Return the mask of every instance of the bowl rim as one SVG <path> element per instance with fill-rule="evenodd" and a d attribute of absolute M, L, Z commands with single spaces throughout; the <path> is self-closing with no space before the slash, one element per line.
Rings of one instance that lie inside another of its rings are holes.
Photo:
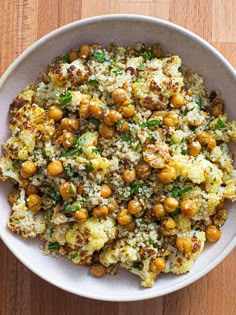
<path fill-rule="evenodd" d="M 53 30 L 36 41 L 19 55 L 10 65 L 3 74 L 0 79 L 0 91 L 13 70 L 32 52 L 40 46 L 46 41 L 53 37 L 83 25 L 87 25 L 99 22 L 103 22 L 129 20 L 139 22 L 143 22 L 160 25 L 184 34 L 185 36 L 190 38 L 205 48 L 221 63 L 222 63 L 236 81 L 236 71 L 230 63 L 220 52 L 204 39 L 183 27 L 163 19 L 148 16 L 133 14 L 109 14 L 105 15 L 100 15 L 78 20 Z M 0 230 L 0 237 L 7 247 L 14 255 L 20 261 L 30 270 L 41 278 L 53 285 L 68 292 L 84 297 L 97 300 L 119 302 L 144 300 L 162 296 L 174 292 L 191 284 L 205 275 L 220 263 L 233 249 L 236 245 L 236 236 L 234 237 L 217 258 L 199 272 L 187 279 L 182 279 L 181 283 L 178 283 L 170 287 L 165 288 L 162 292 L 155 293 L 155 291 L 144 290 L 136 296 L 132 295 L 121 295 L 117 296 L 115 295 L 105 296 L 105 294 L 99 294 L 99 292 L 95 293 L 71 288 L 60 281 L 54 279 L 52 280 L 37 268 L 29 263 L 26 259 L 18 254 L 17 250 L 8 240 L 7 236 Z"/>

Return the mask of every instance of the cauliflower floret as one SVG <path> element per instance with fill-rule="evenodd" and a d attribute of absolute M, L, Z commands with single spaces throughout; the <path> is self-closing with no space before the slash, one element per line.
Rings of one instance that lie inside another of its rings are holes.
<path fill-rule="evenodd" d="M 3 157 L 1 157 L 0 160 L 0 180 L 5 181 L 9 178 L 11 178 L 17 181 L 18 182 L 20 181 L 19 176 L 15 171 L 14 173 L 12 162 L 10 159 Z"/>
<path fill-rule="evenodd" d="M 169 149 L 168 145 L 164 142 L 160 141 L 156 141 L 155 144 L 150 144 L 146 146 L 144 151 L 143 153 L 143 157 L 145 162 L 149 163 L 150 166 L 154 168 L 163 168 L 168 165 L 169 162 L 171 158 L 170 159 Z"/>
<path fill-rule="evenodd" d="M 85 153 L 87 158 L 96 158 L 97 156 L 96 150 L 95 150 L 98 143 L 98 136 L 99 136 L 98 132 L 85 132 L 84 134 L 80 136 L 79 141 L 79 143 L 81 147 Z"/>

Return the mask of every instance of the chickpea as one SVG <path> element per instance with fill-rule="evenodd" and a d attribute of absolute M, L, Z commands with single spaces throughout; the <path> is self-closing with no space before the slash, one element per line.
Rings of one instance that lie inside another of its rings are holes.
<path fill-rule="evenodd" d="M 116 127 L 117 131 L 122 132 L 124 132 L 128 130 L 129 128 L 129 124 L 128 122 L 124 120 L 120 120 L 117 125 Z"/>
<path fill-rule="evenodd" d="M 222 234 L 220 230 L 214 225 L 211 225 L 206 228 L 206 236 L 208 241 L 212 243 L 213 243 L 219 240 L 220 239 Z"/>
<path fill-rule="evenodd" d="M 136 227 L 136 223 L 133 221 L 131 221 L 131 222 L 127 224 L 124 226 L 126 230 L 130 232 L 134 232 L 134 231 Z"/>
<path fill-rule="evenodd" d="M 37 168 L 34 162 L 29 160 L 30 161 L 26 161 L 22 163 L 21 169 L 20 173 L 23 178 L 28 178 L 35 174 L 37 170 Z"/>
<path fill-rule="evenodd" d="M 50 162 L 47 167 L 47 172 L 48 170 L 49 175 L 54 177 L 58 176 L 62 174 L 64 170 L 62 162 L 58 160 L 57 160 Z"/>
<path fill-rule="evenodd" d="M 164 270 L 166 266 L 165 259 L 161 257 L 156 258 L 151 264 L 150 269 L 150 270 L 154 272 L 159 273 Z"/>
<path fill-rule="evenodd" d="M 105 110 L 106 106 L 105 106 L 104 102 L 97 98 L 96 98 L 91 101 L 90 102 L 89 108 L 92 116 L 98 119 L 102 119 L 103 118 L 105 114 Z"/>
<path fill-rule="evenodd" d="M 168 218 L 163 221 L 162 220 L 161 226 L 166 230 L 172 229 L 176 228 L 177 225 L 173 218 L 170 217 Z"/>
<path fill-rule="evenodd" d="M 139 217 L 143 215 L 144 210 L 142 205 L 138 199 L 134 199 L 130 201 L 129 201 L 128 205 L 128 209 L 129 213 L 135 216 L 135 217 Z"/>
<path fill-rule="evenodd" d="M 137 178 L 139 178 L 143 180 L 144 180 L 148 179 L 151 174 L 151 168 L 148 163 L 144 163 L 146 162 L 142 163 L 141 163 L 137 165 L 135 169 L 136 171 Z"/>
<path fill-rule="evenodd" d="M 119 112 L 121 112 L 122 116 L 127 118 L 133 116 L 136 112 L 135 106 L 131 103 L 130 103 L 126 105 L 123 104 L 127 102 L 125 101 L 119 108 Z"/>
<path fill-rule="evenodd" d="M 213 138 L 211 138 L 208 143 L 207 147 L 210 149 L 212 149 L 216 147 L 216 140 Z"/>
<path fill-rule="evenodd" d="M 31 183 L 27 186 L 26 190 L 26 194 L 29 195 L 33 194 L 37 194 L 39 190 L 39 188 Z"/>
<path fill-rule="evenodd" d="M 82 208 L 78 210 L 73 213 L 73 215 L 76 221 L 80 223 L 82 223 L 86 221 L 88 217 L 89 216 L 88 211 L 86 208 Z"/>
<path fill-rule="evenodd" d="M 177 199 L 172 197 L 167 197 L 164 202 L 164 208 L 166 212 L 171 213 L 173 212 L 178 208 L 179 204 Z"/>
<path fill-rule="evenodd" d="M 161 204 L 155 204 L 152 210 L 154 215 L 156 218 L 160 218 L 164 216 L 165 216 L 166 213 L 165 212 L 164 206 Z"/>
<path fill-rule="evenodd" d="M 86 195 L 85 191 L 84 190 L 84 185 L 83 184 L 79 184 L 78 188 L 77 189 L 78 194 L 79 194 L 83 197 L 87 196 Z"/>
<path fill-rule="evenodd" d="M 195 202 L 189 199 L 187 199 L 182 201 L 181 206 L 180 208 L 182 213 L 186 216 L 192 218 L 190 217 L 194 217 L 197 213 L 197 210 L 198 212 L 197 206 Z"/>
<path fill-rule="evenodd" d="M 185 237 L 178 237 L 176 240 L 176 246 L 178 250 L 178 251 L 186 253 L 190 253 L 192 250 L 193 245 L 190 239 L 189 239 Z"/>
<path fill-rule="evenodd" d="M 207 132 L 203 132 L 201 133 L 197 136 L 198 140 L 201 143 L 199 144 L 206 145 L 209 149 L 213 149 L 216 145 L 216 140 Z"/>
<path fill-rule="evenodd" d="M 219 98 L 215 98 L 213 101 L 213 106 L 211 110 L 211 115 L 215 117 L 216 118 L 223 114 L 224 112 L 224 104 L 223 100 Z"/>
<path fill-rule="evenodd" d="M 170 113 L 166 113 L 168 114 L 164 117 L 163 122 L 165 126 L 172 127 L 176 126 L 178 123 L 178 119 L 177 115 L 173 112 L 168 112 Z"/>
<path fill-rule="evenodd" d="M 122 177 L 126 183 L 130 184 L 136 180 L 136 171 L 133 169 L 125 169 L 122 175 Z"/>
<path fill-rule="evenodd" d="M 73 133 L 72 133 L 68 131 L 68 132 L 63 133 L 59 138 L 58 140 L 60 141 L 65 149 L 67 149 L 73 146 L 74 144 L 74 137 Z"/>
<path fill-rule="evenodd" d="M 69 61 L 72 62 L 79 58 L 79 53 L 75 51 L 71 51 L 68 56 Z"/>
<path fill-rule="evenodd" d="M 177 178 L 176 171 L 174 167 L 165 167 L 167 168 L 163 168 L 158 175 L 158 177 L 162 182 L 166 184 L 171 182 Z"/>
<path fill-rule="evenodd" d="M 115 103 L 121 103 L 125 101 L 127 97 L 126 92 L 124 89 L 118 88 L 114 90 L 112 94 L 112 98 Z"/>
<path fill-rule="evenodd" d="M 58 106 L 56 105 L 52 105 L 54 106 L 50 106 L 48 110 L 48 117 L 49 119 L 53 119 L 54 121 L 58 121 L 63 117 L 63 113 L 62 109 Z"/>
<path fill-rule="evenodd" d="M 193 141 L 189 143 L 188 148 L 188 154 L 195 157 L 198 156 L 199 152 L 200 154 L 201 148 L 201 144 L 197 141 Z"/>
<path fill-rule="evenodd" d="M 29 210 L 34 211 L 32 212 L 36 212 L 40 210 L 42 205 L 42 200 L 40 196 L 36 194 L 32 194 L 28 196 L 27 201 Z"/>
<path fill-rule="evenodd" d="M 173 104 L 174 108 L 178 109 L 182 107 L 184 104 L 184 97 L 182 93 L 178 93 L 174 95 L 173 95 L 170 100 L 171 103 Z"/>
<path fill-rule="evenodd" d="M 104 123 L 101 123 L 99 126 L 99 132 L 102 137 L 106 139 L 111 139 L 115 134 L 115 129 L 112 127 L 108 126 Z"/>
<path fill-rule="evenodd" d="M 156 58 L 159 58 L 162 54 L 162 45 L 159 43 L 151 45 L 151 50 L 153 54 Z"/>
<path fill-rule="evenodd" d="M 99 204 L 101 205 L 97 205 L 99 206 L 93 209 L 93 214 L 94 216 L 99 218 L 100 217 L 104 218 L 108 215 L 109 211 L 108 207 L 102 204 Z"/>
<path fill-rule="evenodd" d="M 79 113 L 80 117 L 84 118 L 88 118 L 90 114 L 90 101 L 88 99 L 85 99 L 81 100 L 79 107 Z"/>
<path fill-rule="evenodd" d="M 129 213 L 128 209 L 123 208 L 123 209 L 120 210 L 117 215 L 117 220 L 120 225 L 126 225 L 132 222 L 133 219 L 131 214 Z"/>
<path fill-rule="evenodd" d="M 80 126 L 79 121 L 78 119 L 72 118 L 63 118 L 61 122 L 61 125 L 62 129 L 63 129 L 67 130 L 71 132 L 78 131 Z"/>
<path fill-rule="evenodd" d="M 70 182 L 65 182 L 60 185 L 59 190 L 60 193 L 64 200 L 65 199 L 69 199 L 75 196 L 76 194 L 76 188 L 74 184 Z"/>
<path fill-rule="evenodd" d="M 101 277 L 105 275 L 106 271 L 105 267 L 101 264 L 99 263 L 97 263 L 93 265 L 90 270 L 90 274 L 95 277 Z"/>
<path fill-rule="evenodd" d="M 15 189 L 9 193 L 8 197 L 8 201 L 10 204 L 10 205 L 14 206 L 13 205 L 17 200 L 20 196 L 20 191 L 17 189 Z"/>
<path fill-rule="evenodd" d="M 79 58 L 85 59 L 89 57 L 90 53 L 90 47 L 87 45 L 82 45 L 81 47 L 80 45 L 79 52 Z"/>
<path fill-rule="evenodd" d="M 122 116 L 118 111 L 114 110 L 110 110 L 106 116 L 105 114 L 104 123 L 105 121 L 106 125 L 111 126 L 113 125 L 122 119 Z"/>
<path fill-rule="evenodd" d="M 112 192 L 111 187 L 110 189 L 109 185 L 105 184 L 103 184 L 100 189 L 101 196 L 104 198 L 107 198 L 111 196 Z"/>

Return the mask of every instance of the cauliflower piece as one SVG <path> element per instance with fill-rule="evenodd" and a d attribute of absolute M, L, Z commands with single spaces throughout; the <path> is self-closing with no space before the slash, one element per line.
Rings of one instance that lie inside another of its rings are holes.
<path fill-rule="evenodd" d="M 13 101 L 10 105 L 10 113 L 14 115 L 15 114 L 16 114 L 18 110 L 26 104 L 32 104 L 33 100 L 35 96 L 35 92 L 32 90 L 28 88 L 24 90 L 13 100 Z"/>
<path fill-rule="evenodd" d="M 164 142 L 160 141 L 156 141 L 155 144 L 150 144 L 146 146 L 143 152 L 143 157 L 145 162 L 149 163 L 149 164 L 151 167 L 160 169 L 163 168 L 168 165 L 169 162 L 171 158 L 169 152 L 169 146 Z"/>
<path fill-rule="evenodd" d="M 90 158 L 88 159 L 94 158 L 98 157 L 97 156 L 96 150 L 95 150 L 98 143 L 98 136 L 99 136 L 98 132 L 85 132 L 84 134 L 80 136 L 79 141 L 79 143 L 81 147 L 85 153 L 86 157 Z"/>
<path fill-rule="evenodd" d="M 1 157 L 0 160 L 0 179 L 1 181 L 5 181 L 9 178 L 11 178 L 18 182 L 20 181 L 19 175 L 15 172 L 14 173 L 12 162 L 11 160 L 5 157 Z"/>
<path fill-rule="evenodd" d="M 90 161 L 93 168 L 93 173 L 100 176 L 102 180 L 105 177 L 107 170 L 110 166 L 110 161 L 107 159 L 100 156 L 96 157 L 98 158 L 93 159 Z"/>

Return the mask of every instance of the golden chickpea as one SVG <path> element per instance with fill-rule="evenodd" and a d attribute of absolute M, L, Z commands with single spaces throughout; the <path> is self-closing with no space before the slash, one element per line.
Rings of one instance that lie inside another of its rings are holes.
<path fill-rule="evenodd" d="M 47 167 L 47 170 L 49 175 L 54 177 L 58 176 L 62 174 L 64 170 L 62 162 L 58 160 L 56 160 L 51 162 L 50 162 Z"/>
<path fill-rule="evenodd" d="M 34 194 L 38 194 L 39 190 L 39 188 L 31 183 L 27 186 L 26 190 L 26 194 L 29 195 Z"/>
<path fill-rule="evenodd" d="M 108 126 L 112 126 L 116 123 L 122 119 L 122 116 L 118 111 L 114 110 L 110 110 L 107 115 L 105 115 L 104 121 Z"/>
<path fill-rule="evenodd" d="M 62 109 L 58 106 L 56 105 L 52 105 L 54 106 L 50 106 L 48 110 L 48 117 L 49 119 L 53 119 L 54 121 L 58 121 L 63 117 L 63 113 Z"/>
<path fill-rule="evenodd" d="M 86 208 L 82 208 L 78 210 L 73 213 L 73 215 L 76 221 L 80 223 L 82 223 L 86 221 L 88 217 L 89 216 L 88 211 Z"/>
<path fill-rule="evenodd" d="M 99 126 L 99 133 L 103 138 L 107 139 L 111 139 L 115 134 L 115 129 L 112 127 L 108 126 L 104 123 L 101 123 Z"/>
<path fill-rule="evenodd" d="M 137 165 L 135 169 L 136 171 L 137 178 L 144 180 L 148 179 L 151 174 L 151 168 L 148 163 L 144 163 L 146 162 L 142 163 L 141 163 Z"/>
<path fill-rule="evenodd" d="M 125 169 L 122 175 L 122 177 L 126 183 L 130 184 L 134 181 L 136 180 L 136 171 L 133 169 Z"/>
<path fill-rule="evenodd" d="M 78 131 L 80 126 L 79 121 L 78 119 L 72 118 L 63 118 L 61 122 L 61 125 L 62 129 L 67 130 L 71 132 Z"/>
<path fill-rule="evenodd" d="M 123 117 L 128 118 L 128 117 L 132 117 L 136 112 L 135 106 L 131 103 L 127 104 L 129 105 L 124 105 L 124 104 L 126 101 L 119 107 L 119 112 L 121 113 Z"/>
<path fill-rule="evenodd" d="M 120 225 L 125 225 L 129 224 L 133 220 L 132 216 L 129 212 L 128 209 L 124 209 L 126 208 L 122 209 L 118 212 L 117 216 L 117 220 Z"/>
<path fill-rule="evenodd" d="M 37 168 L 34 162 L 29 160 L 30 161 L 26 161 L 22 163 L 21 169 L 20 173 L 23 178 L 28 178 L 35 174 L 37 170 Z"/>
<path fill-rule="evenodd" d="M 71 51 L 68 56 L 69 61 L 72 62 L 79 58 L 79 53 L 75 51 Z"/>
<path fill-rule="evenodd" d="M 93 209 L 93 212 L 92 212 L 95 217 L 102 218 L 100 217 L 104 218 L 108 215 L 109 211 L 108 207 L 102 204 L 99 204 L 101 205 L 97 205 L 99 206 Z"/>
<path fill-rule="evenodd" d="M 201 144 L 197 141 L 193 141 L 189 143 L 188 146 L 188 154 L 195 157 L 198 156 L 199 152 L 200 154 L 201 148 Z"/>
<path fill-rule="evenodd" d="M 82 45 L 81 47 L 80 45 L 79 52 L 79 58 L 85 59 L 89 57 L 90 53 L 90 47 L 87 45 Z"/>
<path fill-rule="evenodd" d="M 128 204 L 128 209 L 129 213 L 135 216 L 135 217 L 139 217 L 143 215 L 144 209 L 142 205 L 138 199 L 132 199 L 134 200 L 130 200 Z"/>
<path fill-rule="evenodd" d="M 110 201 L 108 205 L 108 207 L 109 213 L 113 213 L 117 208 L 118 210 L 118 204 L 116 200 L 114 199 L 110 200 Z"/>
<path fill-rule="evenodd" d="M 104 184 L 102 185 L 101 186 L 100 191 L 101 195 L 103 198 L 107 198 L 111 196 L 112 192 L 111 188 L 108 186 L 110 185 Z"/>
<path fill-rule="evenodd" d="M 212 149 L 216 147 L 216 140 L 213 138 L 211 138 L 208 142 L 207 148 L 208 147 L 210 149 Z"/>
<path fill-rule="evenodd" d="M 63 132 L 62 136 L 58 137 L 61 139 L 59 139 L 65 149 L 71 148 L 74 144 L 74 137 L 73 133 L 72 133 L 68 131 L 64 133 Z"/>
<path fill-rule="evenodd" d="M 151 264 L 150 269 L 150 270 L 154 272 L 159 273 L 164 270 L 166 266 L 165 259 L 161 257 L 156 258 Z"/>
<path fill-rule="evenodd" d="M 190 253 L 192 250 L 193 245 L 190 239 L 189 239 L 185 237 L 178 237 L 176 240 L 176 246 L 178 250 L 178 251 L 186 253 Z"/>
<path fill-rule="evenodd" d="M 159 43 L 155 44 L 152 44 L 151 46 L 151 50 L 153 54 L 156 58 L 159 58 L 162 54 L 162 45 Z"/>
<path fill-rule="evenodd" d="M 75 196 L 76 194 L 76 188 L 74 184 L 70 182 L 65 182 L 60 185 L 59 190 L 60 193 L 64 200 L 65 199 L 69 199 Z"/>
<path fill-rule="evenodd" d="M 124 120 L 120 120 L 116 126 L 117 131 L 122 132 L 124 132 L 128 130 L 129 128 L 129 124 L 128 122 Z"/>
<path fill-rule="evenodd" d="M 162 221 L 162 224 L 161 224 L 164 229 L 169 230 L 167 229 L 172 229 L 176 228 L 177 225 L 173 218 L 170 217 Z"/>
<path fill-rule="evenodd" d="M 85 99 L 81 100 L 79 107 L 79 113 L 80 117 L 84 118 L 88 118 L 90 114 L 90 101 L 88 99 Z"/>
<path fill-rule="evenodd" d="M 203 132 L 201 133 L 197 136 L 198 140 L 201 143 L 199 144 L 206 145 L 209 149 L 213 149 L 216 145 L 216 142 L 214 138 L 207 132 Z"/>
<path fill-rule="evenodd" d="M 179 204 L 177 199 L 172 197 L 167 197 L 164 202 L 164 208 L 166 212 L 171 213 L 173 212 L 178 208 Z"/>
<path fill-rule="evenodd" d="M 89 106 L 90 112 L 92 116 L 98 119 L 100 119 L 104 118 L 106 105 L 105 106 L 104 102 L 97 98 L 91 101 Z"/>
<path fill-rule="evenodd" d="M 174 167 L 167 167 L 163 169 L 162 169 L 158 175 L 158 177 L 162 182 L 166 184 L 171 182 L 175 180 L 177 178 L 176 171 Z"/>
<path fill-rule="evenodd" d="M 165 126 L 172 127 L 176 126 L 178 123 L 178 119 L 177 115 L 173 112 L 168 112 L 170 113 L 166 113 L 168 114 L 164 117 L 163 122 Z"/>
<path fill-rule="evenodd" d="M 213 101 L 213 106 L 211 110 L 211 115 L 215 117 L 216 118 L 223 114 L 224 112 L 224 102 L 223 100 L 219 98 L 215 98 Z"/>
<path fill-rule="evenodd" d="M 219 240 L 220 239 L 222 234 L 220 230 L 214 225 L 211 225 L 206 228 L 206 236 L 208 241 L 212 243 L 213 243 Z"/>
<path fill-rule="evenodd" d="M 118 88 L 114 90 L 112 94 L 112 98 L 115 103 L 121 103 L 125 101 L 127 97 L 126 92 L 124 89 Z"/>
<path fill-rule="evenodd" d="M 83 184 L 79 184 L 78 188 L 77 189 L 78 194 L 79 194 L 83 197 L 87 196 L 86 195 L 85 191 L 84 190 L 84 185 Z"/>
<path fill-rule="evenodd" d="M 28 196 L 27 201 L 29 210 L 34 211 L 32 212 L 36 212 L 40 210 L 42 205 L 42 200 L 40 196 L 36 194 L 32 194 Z"/>
<path fill-rule="evenodd" d="M 164 217 L 166 213 L 163 205 L 161 204 L 155 204 L 152 210 L 155 217 L 158 218 Z"/>
<path fill-rule="evenodd" d="M 136 223 L 133 221 L 131 221 L 131 222 L 127 224 L 124 226 L 126 230 L 130 232 L 134 232 L 134 231 L 136 227 Z"/>
<path fill-rule="evenodd" d="M 13 205 L 17 200 L 20 196 L 20 191 L 17 189 L 15 189 L 9 193 L 8 197 L 8 201 L 10 204 L 10 205 L 14 206 Z"/>
<path fill-rule="evenodd" d="M 187 199 L 182 201 L 181 206 L 180 208 L 182 213 L 186 216 L 192 218 L 190 217 L 194 217 L 197 213 L 197 210 L 198 212 L 197 206 L 195 202 L 189 199 Z"/>
<path fill-rule="evenodd" d="M 182 93 L 178 93 L 174 95 L 173 95 L 170 100 L 171 103 L 173 104 L 174 108 L 178 109 L 182 107 L 184 104 L 184 97 Z"/>
<path fill-rule="evenodd" d="M 90 270 L 90 274 L 95 277 L 101 277 L 105 275 L 106 271 L 105 267 L 101 264 L 99 263 L 97 263 L 93 265 Z"/>

